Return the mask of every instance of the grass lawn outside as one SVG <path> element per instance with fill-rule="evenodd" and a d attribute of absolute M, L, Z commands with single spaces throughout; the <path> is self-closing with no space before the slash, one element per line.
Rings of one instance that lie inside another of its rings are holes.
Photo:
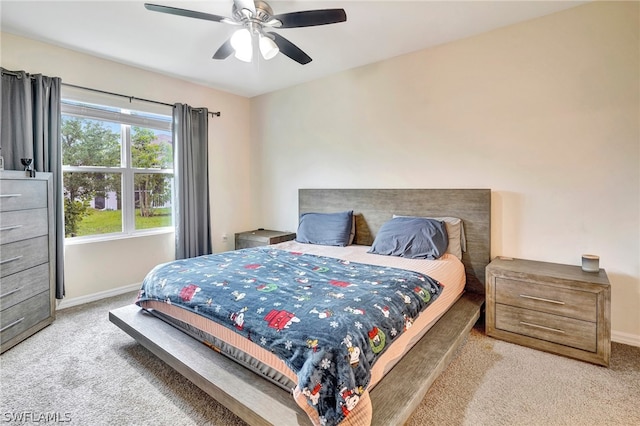
<path fill-rule="evenodd" d="M 121 210 L 101 210 L 89 209 L 87 216 L 83 217 L 79 225 L 77 236 L 82 236 L 102 234 L 122 232 L 122 214 Z M 159 208 L 155 210 L 155 215 L 151 217 L 141 217 L 139 208 L 135 212 L 135 229 L 138 230 L 172 226 L 172 217 L 171 208 Z"/>

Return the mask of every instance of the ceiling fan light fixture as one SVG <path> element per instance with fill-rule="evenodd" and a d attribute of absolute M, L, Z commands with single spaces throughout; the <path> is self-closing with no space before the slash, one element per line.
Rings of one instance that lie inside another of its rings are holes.
<path fill-rule="evenodd" d="M 259 33 L 259 45 L 260 51 L 264 59 L 267 60 L 271 59 L 279 53 L 279 49 L 275 42 L 269 37 Z"/>
<path fill-rule="evenodd" d="M 242 28 L 235 31 L 230 40 L 230 45 L 234 48 L 235 52 L 235 57 L 240 60 L 246 62 L 252 62 L 253 50 L 252 39 L 250 31 L 246 28 Z"/>
<path fill-rule="evenodd" d="M 218 48 L 212 58 L 218 60 L 226 59 L 235 51 L 235 57 L 242 61 L 251 62 L 253 57 L 254 43 L 254 35 L 258 38 L 256 42 L 264 59 L 268 60 L 274 58 L 280 51 L 285 56 L 302 65 L 308 64 L 312 61 L 311 57 L 293 43 L 276 32 L 264 32 L 264 28 L 291 28 L 310 27 L 345 22 L 347 18 L 345 10 L 337 8 L 327 9 L 308 10 L 285 13 L 275 15 L 270 5 L 264 0 L 233 0 L 232 17 L 227 17 L 198 11 L 147 3 L 144 4 L 145 8 L 151 11 L 244 27 L 237 31 Z"/>

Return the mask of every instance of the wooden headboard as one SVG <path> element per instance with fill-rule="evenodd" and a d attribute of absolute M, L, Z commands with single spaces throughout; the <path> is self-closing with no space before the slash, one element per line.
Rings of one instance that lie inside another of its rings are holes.
<path fill-rule="evenodd" d="M 490 260 L 491 191 L 487 189 L 299 189 L 299 214 L 311 212 L 320 212 L 324 213 L 353 210 L 356 218 L 356 233 L 354 244 L 371 245 L 379 228 L 395 214 L 400 215 L 431 217 L 451 216 L 461 218 L 464 226 L 467 250 L 463 254 L 463 261 L 467 275 L 466 290 L 471 292 L 484 294 L 485 270 Z"/>

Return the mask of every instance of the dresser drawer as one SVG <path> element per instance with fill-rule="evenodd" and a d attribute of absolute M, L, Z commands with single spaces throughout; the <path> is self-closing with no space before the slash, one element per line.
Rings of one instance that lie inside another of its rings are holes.
<path fill-rule="evenodd" d="M 48 235 L 39 237 L 2 245 L 0 249 L 0 277 L 3 278 L 10 275 L 41 264 L 48 263 L 49 258 Z"/>
<path fill-rule="evenodd" d="M 596 323 L 584 321 L 506 305 L 496 304 L 495 309 L 495 328 L 515 333 L 592 352 L 596 352 L 597 340 L 597 332 Z"/>
<path fill-rule="evenodd" d="M 35 295 L 43 292 L 49 289 L 50 285 L 49 274 L 49 264 L 47 263 L 4 277 L 0 283 L 0 312 L 23 301 Z"/>
<path fill-rule="evenodd" d="M 47 181 L 41 180 L 22 179 L 22 180 L 4 179 L 0 181 L 0 212 L 15 210 L 21 210 L 39 208 L 47 208 Z"/>
<path fill-rule="evenodd" d="M 495 277 L 495 302 L 520 307 L 587 321 L 595 322 L 597 313 L 597 297 L 596 293 L 551 286 L 531 282 Z"/>
<path fill-rule="evenodd" d="M 27 210 L 6 212 L 2 214 L 2 221 L 0 225 L 0 244 L 4 244 L 48 234 L 48 216 L 47 209 L 35 209 L 33 210 Z"/>
<path fill-rule="evenodd" d="M 40 322 L 50 317 L 50 305 L 51 301 L 49 291 L 45 291 L 3 311 L 0 320 L 0 345 L 4 343 L 21 333 L 36 325 Z"/>

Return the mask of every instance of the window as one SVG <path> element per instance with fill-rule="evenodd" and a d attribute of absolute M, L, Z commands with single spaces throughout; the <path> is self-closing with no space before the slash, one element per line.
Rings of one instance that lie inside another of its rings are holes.
<path fill-rule="evenodd" d="M 65 234 L 66 238 L 126 235 L 173 226 L 172 203 L 173 170 L 172 121 L 170 116 L 128 110 L 108 106 L 63 100 L 61 137 L 62 141 L 65 223 Z"/>

